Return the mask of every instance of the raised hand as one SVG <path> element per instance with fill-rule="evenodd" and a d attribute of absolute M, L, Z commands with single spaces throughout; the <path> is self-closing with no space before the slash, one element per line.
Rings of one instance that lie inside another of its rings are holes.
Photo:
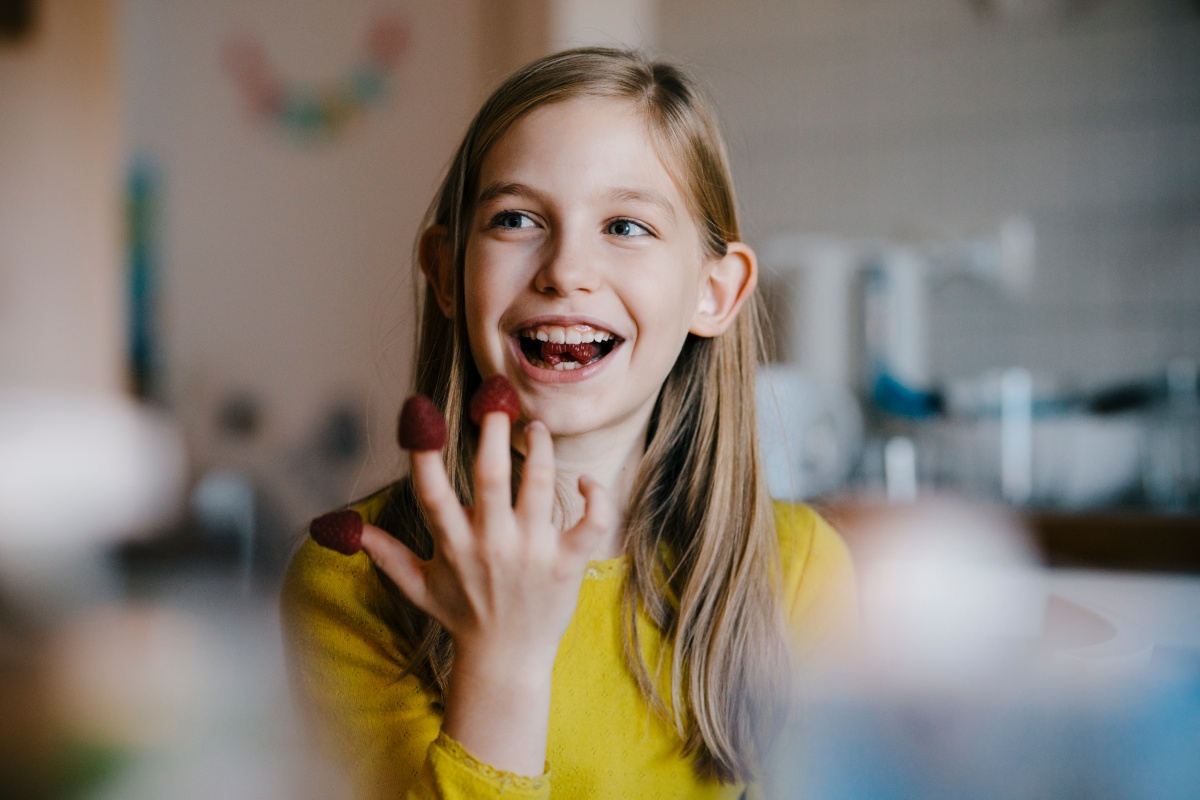
<path fill-rule="evenodd" d="M 364 526 L 361 545 L 375 563 L 413 603 L 440 622 L 454 639 L 455 657 L 442 728 L 476 756 L 499 768 L 536 776 L 542 771 L 549 715 L 550 677 L 558 646 L 574 612 L 588 558 L 617 521 L 615 508 L 601 484 L 581 476 L 578 487 L 586 502 L 584 515 L 574 527 L 562 532 L 552 520 L 556 473 L 551 435 L 543 423 L 535 421 L 525 427 L 526 457 L 516 504 L 511 498 L 510 418 L 498 410 L 483 416 L 475 470 L 475 507 L 468 509 L 459 504 L 438 450 L 416 451 L 412 455 L 414 489 L 432 527 L 434 550 L 431 560 L 423 561 L 399 541 L 371 525 Z"/>
<path fill-rule="evenodd" d="M 413 452 L 413 487 L 433 527 L 434 553 L 430 561 L 421 561 L 404 545 L 368 525 L 363 533 L 363 548 L 414 604 L 438 620 L 453 636 L 457 651 L 476 648 L 522 651 L 522 659 L 548 658 L 550 663 L 573 612 L 586 563 L 600 538 L 615 524 L 614 512 L 602 486 L 584 476 L 578 483 L 587 505 L 581 521 L 564 533 L 552 522 L 555 476 L 552 439 L 545 425 L 535 421 L 526 427 L 527 456 L 516 505 L 511 502 L 510 424 L 506 415 L 497 411 L 484 416 L 475 469 L 475 507 L 463 509 L 449 481 L 438 451 Z"/>

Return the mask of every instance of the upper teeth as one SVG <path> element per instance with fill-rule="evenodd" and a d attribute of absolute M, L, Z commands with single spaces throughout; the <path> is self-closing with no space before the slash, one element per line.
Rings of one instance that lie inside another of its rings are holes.
<path fill-rule="evenodd" d="M 608 332 L 594 329 L 589 326 L 574 326 L 567 328 L 559 326 L 544 325 L 525 329 L 520 332 L 522 336 L 545 342 L 574 344 L 607 341 L 613 339 L 614 335 Z"/>

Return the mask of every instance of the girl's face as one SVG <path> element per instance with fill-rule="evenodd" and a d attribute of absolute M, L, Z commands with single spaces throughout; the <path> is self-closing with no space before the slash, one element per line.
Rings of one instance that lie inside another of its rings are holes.
<path fill-rule="evenodd" d="M 496 144 L 481 167 L 480 192 L 465 253 L 464 300 L 471 352 L 482 375 L 505 374 L 518 389 L 526 419 L 542 419 L 554 434 L 569 436 L 604 430 L 642 431 L 704 299 L 703 283 L 710 265 L 703 252 L 700 233 L 684 198 L 655 149 L 644 120 L 629 102 L 616 99 L 582 98 L 540 107 L 515 124 Z"/>

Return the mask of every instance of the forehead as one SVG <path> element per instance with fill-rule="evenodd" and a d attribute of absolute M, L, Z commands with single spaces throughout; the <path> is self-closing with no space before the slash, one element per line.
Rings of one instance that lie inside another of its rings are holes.
<path fill-rule="evenodd" d="M 519 119 L 495 144 L 483 162 L 478 184 L 480 190 L 497 182 L 546 181 L 546 188 L 580 192 L 613 188 L 652 189 L 664 195 L 681 210 L 687 209 L 686 196 L 662 152 L 651 121 L 631 101 L 619 98 L 581 97 L 540 106 Z"/>

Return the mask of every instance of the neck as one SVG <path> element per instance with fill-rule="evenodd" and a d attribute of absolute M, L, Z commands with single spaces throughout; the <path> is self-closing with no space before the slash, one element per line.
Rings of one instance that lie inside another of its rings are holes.
<path fill-rule="evenodd" d="M 574 436 L 556 436 L 554 440 L 558 490 L 559 496 L 566 500 L 563 510 L 563 530 L 569 529 L 581 518 L 584 510 L 583 498 L 578 489 L 578 480 L 581 475 L 588 475 L 605 487 L 616 507 L 619 520 L 624 520 L 635 480 L 644 451 L 646 434 L 649 419 L 631 421 L 621 430 L 608 429 Z M 615 558 L 624 554 L 623 522 L 607 534 L 591 556 L 597 560 Z"/>

